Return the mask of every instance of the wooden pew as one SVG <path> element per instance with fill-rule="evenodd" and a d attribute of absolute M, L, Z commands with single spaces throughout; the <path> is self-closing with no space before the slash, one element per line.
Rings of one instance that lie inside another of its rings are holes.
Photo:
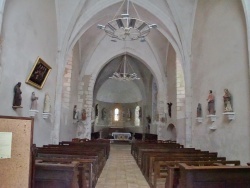
<path fill-rule="evenodd" d="M 47 162 L 54 163 L 54 162 L 59 163 L 63 161 L 66 162 L 78 161 L 79 163 L 78 169 L 79 173 L 78 183 L 82 187 L 94 187 L 97 182 L 98 178 L 99 177 L 108 157 L 110 148 L 110 143 L 105 141 L 104 142 L 94 141 L 88 141 L 86 140 L 78 142 L 80 140 L 74 141 L 76 142 L 63 142 L 58 145 L 45 145 L 44 147 L 40 147 L 36 148 L 36 159 L 42 159 L 43 157 L 43 162 Z M 86 184 L 87 181 L 87 186 Z"/>
<path fill-rule="evenodd" d="M 165 188 L 174 188 L 178 187 L 179 183 L 180 173 L 179 163 L 184 163 L 189 165 L 200 166 L 208 166 L 229 165 L 238 166 L 240 165 L 240 161 L 234 160 L 236 161 L 155 161 L 154 166 L 154 178 L 153 182 L 154 187 L 157 187 L 157 180 L 160 178 L 164 178 L 165 180 Z M 163 174 L 162 172 L 163 170 Z"/>
<path fill-rule="evenodd" d="M 145 141 L 146 140 L 150 140 L 151 141 L 152 140 L 157 141 L 158 136 L 156 135 L 158 134 L 153 134 L 145 133 L 144 136 Z"/>
<path fill-rule="evenodd" d="M 212 153 L 205 151 L 196 150 L 193 148 L 182 148 L 182 146 L 175 143 L 169 144 L 155 143 L 151 143 L 153 142 L 147 143 L 140 142 L 138 143 L 134 143 L 134 144 L 131 148 L 131 153 L 134 154 L 134 157 L 137 163 L 146 179 L 149 183 L 149 184 L 153 185 L 154 181 L 154 177 L 157 181 L 158 175 L 154 176 L 154 160 L 167 161 L 175 160 L 192 161 L 218 161 L 224 161 L 227 159 L 224 157 L 217 157 L 217 153 L 216 152 Z"/>
<path fill-rule="evenodd" d="M 105 139 L 92 140 L 88 141 L 84 141 L 80 139 L 77 140 L 79 141 L 73 141 L 75 142 L 65 141 L 59 142 L 59 145 L 63 145 L 67 146 L 65 145 L 72 146 L 88 146 L 92 147 L 92 146 L 96 147 L 96 146 L 105 148 L 105 152 L 107 157 L 107 160 L 110 152 L 110 141 Z"/>
<path fill-rule="evenodd" d="M 219 162 L 226 159 L 224 158 L 222 158 L 222 159 L 215 156 L 209 156 L 203 155 L 199 156 L 198 154 L 181 154 L 181 153 L 177 155 L 170 155 L 167 157 L 154 157 L 154 160 L 152 161 L 152 165 L 150 165 L 146 172 L 145 171 L 144 175 L 146 179 L 149 183 L 149 184 L 153 184 L 154 177 L 155 177 L 154 165 L 155 161 L 164 161 L 162 162 L 169 161 L 215 161 Z"/>
<path fill-rule="evenodd" d="M 175 143 L 150 143 L 146 144 L 142 143 L 144 144 L 137 144 L 132 146 L 131 149 L 133 146 L 133 150 L 131 152 L 133 156 L 135 159 L 136 160 L 140 159 L 141 155 L 140 154 L 141 151 L 147 149 L 168 149 L 173 148 L 177 149 L 179 148 L 183 148 L 183 146 Z"/>
<path fill-rule="evenodd" d="M 179 163 L 180 169 L 180 180 L 179 187 L 192 188 L 199 188 L 203 187 L 210 188 L 249 188 L 250 186 L 250 167 L 248 166 L 190 166 L 184 163 Z"/>
<path fill-rule="evenodd" d="M 174 155 L 182 154 L 180 155 L 187 154 L 194 154 L 199 153 L 200 155 L 202 154 L 208 156 L 217 156 L 217 153 L 210 153 L 206 151 L 195 150 L 192 148 L 184 148 L 180 149 L 152 149 L 142 150 L 141 155 L 141 159 L 142 160 L 138 159 L 138 164 L 139 166 L 142 170 L 144 172 L 146 167 L 147 168 L 152 164 L 151 159 L 152 161 L 154 156 L 158 156 L 161 157 L 161 156 L 165 157 L 171 154 L 176 154 Z"/>
<path fill-rule="evenodd" d="M 35 188 L 79 188 L 77 179 L 78 173 L 78 169 L 79 163 L 75 162 L 71 162 L 73 163 L 63 164 L 59 164 L 43 163 L 39 163 L 35 165 L 35 178 L 34 183 Z"/>
<path fill-rule="evenodd" d="M 143 134 L 141 133 L 134 133 L 134 138 L 137 140 L 142 140 L 143 136 Z"/>
<path fill-rule="evenodd" d="M 99 152 L 101 157 L 103 157 L 107 159 L 107 154 L 105 148 L 97 146 L 78 145 L 48 145 L 46 146 L 41 147 L 43 148 L 39 147 L 38 148 L 39 152 L 42 152 L 48 150 L 52 150 L 57 151 L 62 150 L 71 152 L 70 151 L 74 152 L 72 151 L 79 152 L 84 152 L 88 151 Z"/>
<path fill-rule="evenodd" d="M 45 158 L 41 157 L 36 160 L 36 164 L 44 163 L 55 164 L 67 164 L 75 162 L 79 163 L 78 164 L 78 184 L 80 188 L 91 188 L 95 186 L 97 182 L 98 179 L 97 174 L 94 169 L 93 167 L 95 163 L 95 161 L 94 159 L 90 159 L 72 158 Z"/>
<path fill-rule="evenodd" d="M 97 149 L 96 151 L 96 149 L 90 150 L 92 149 L 87 149 L 83 151 L 82 151 L 78 148 L 70 148 L 72 149 L 64 148 L 38 148 L 37 156 L 39 157 L 43 157 L 51 155 L 57 155 L 58 158 L 61 154 L 61 156 L 65 157 L 65 155 L 68 155 L 68 159 L 70 155 L 73 157 L 77 156 L 77 157 L 81 156 L 83 158 L 90 158 L 88 157 L 94 158 L 92 157 L 97 158 L 98 168 L 98 173 L 97 175 L 99 176 L 106 162 L 106 158 L 101 151 L 102 150 Z"/>
<path fill-rule="evenodd" d="M 165 146 L 170 144 L 171 145 L 175 145 L 177 149 L 178 148 L 183 148 L 183 145 L 181 145 L 177 143 L 168 142 L 156 141 L 134 141 L 136 142 L 132 142 L 131 147 L 131 153 L 135 158 L 135 153 L 137 153 L 138 149 L 141 148 L 154 148 L 154 146 L 158 146 L 159 147 L 161 145 L 165 145 Z"/>
<path fill-rule="evenodd" d="M 157 161 L 174 161 L 178 160 L 199 161 L 224 161 L 227 159 L 224 157 L 217 157 L 217 155 L 215 155 L 204 153 L 184 153 L 178 152 L 180 153 L 168 153 L 160 155 L 154 155 L 153 152 L 150 156 L 149 154 L 149 159 L 148 163 L 144 165 L 144 171 L 142 171 L 145 177 L 149 179 L 151 175 L 154 171 L 154 162 Z"/>

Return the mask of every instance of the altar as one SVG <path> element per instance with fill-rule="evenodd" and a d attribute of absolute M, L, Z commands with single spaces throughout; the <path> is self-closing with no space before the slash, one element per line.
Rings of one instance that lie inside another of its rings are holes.
<path fill-rule="evenodd" d="M 131 133 L 119 132 L 113 132 L 112 135 L 114 139 L 112 140 L 116 140 L 129 141 L 131 136 Z"/>

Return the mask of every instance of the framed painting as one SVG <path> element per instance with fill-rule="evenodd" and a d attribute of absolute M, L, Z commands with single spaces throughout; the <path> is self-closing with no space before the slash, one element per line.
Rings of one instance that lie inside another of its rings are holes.
<path fill-rule="evenodd" d="M 38 57 L 28 77 L 26 81 L 26 83 L 35 87 L 39 89 L 42 89 L 51 70 L 51 67 L 43 60 L 39 57 Z"/>

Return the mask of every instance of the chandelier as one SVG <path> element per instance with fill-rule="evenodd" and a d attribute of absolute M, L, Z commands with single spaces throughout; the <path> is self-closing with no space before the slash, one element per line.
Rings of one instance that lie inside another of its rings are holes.
<path fill-rule="evenodd" d="M 118 71 L 115 71 L 111 77 L 108 78 L 113 79 L 121 81 L 131 81 L 140 79 L 139 77 L 138 79 L 136 72 L 135 74 L 133 69 L 132 67 L 129 63 L 128 61 L 127 63 L 127 55 L 125 54 L 123 58 L 123 60 L 119 66 L 117 70 Z M 131 72 L 132 72 L 134 73 L 130 73 Z"/>
<path fill-rule="evenodd" d="M 143 42 L 145 41 L 145 37 L 149 34 L 151 28 L 157 28 L 157 24 L 149 24 L 144 21 L 140 19 L 135 18 L 131 18 L 129 15 L 129 0 L 127 0 L 127 11 L 125 14 L 121 14 L 121 17 L 119 18 L 114 19 L 110 21 L 105 25 L 98 24 L 97 27 L 105 31 L 107 35 L 111 37 L 112 38 L 121 40 L 126 41 L 130 41 L 140 39 L 142 43 Z M 138 17 L 139 17 L 138 13 L 135 7 L 132 2 L 132 4 L 134 9 Z M 125 1 L 126 0 L 124 0 L 121 6 L 118 10 L 121 8 Z"/>

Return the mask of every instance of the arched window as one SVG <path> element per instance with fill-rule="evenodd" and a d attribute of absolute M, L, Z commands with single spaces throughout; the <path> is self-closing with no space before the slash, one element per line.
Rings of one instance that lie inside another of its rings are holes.
<path fill-rule="evenodd" d="M 115 108 L 114 113 L 114 121 L 119 121 L 119 109 L 117 108 Z"/>
<path fill-rule="evenodd" d="M 140 126 L 140 108 L 138 105 L 135 109 L 135 126 Z"/>

